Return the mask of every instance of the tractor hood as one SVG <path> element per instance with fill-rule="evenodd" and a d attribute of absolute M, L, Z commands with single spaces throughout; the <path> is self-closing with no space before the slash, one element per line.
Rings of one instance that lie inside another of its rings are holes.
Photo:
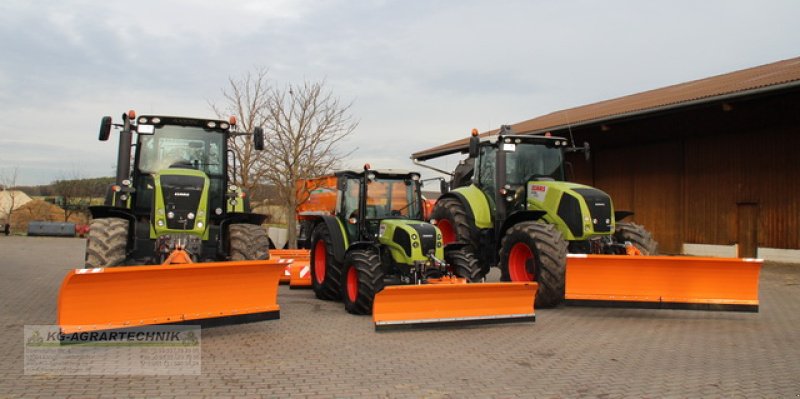
<path fill-rule="evenodd" d="M 527 209 L 532 210 L 542 210 L 547 212 L 543 219 L 556 225 L 567 240 L 581 240 L 600 235 L 611 235 L 614 230 L 613 206 L 610 196 L 604 192 L 592 187 L 575 183 L 556 181 L 531 181 L 526 184 Z"/>
<path fill-rule="evenodd" d="M 428 255 L 432 250 L 435 257 L 443 260 L 443 245 L 441 232 L 436 226 L 423 221 L 399 219 L 383 219 L 380 224 L 378 241 L 388 247 L 395 261 L 404 264 L 410 264 L 416 261 L 425 261 Z"/>

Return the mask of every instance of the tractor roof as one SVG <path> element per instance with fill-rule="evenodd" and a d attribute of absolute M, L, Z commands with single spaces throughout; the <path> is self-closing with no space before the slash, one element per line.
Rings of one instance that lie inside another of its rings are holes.
<path fill-rule="evenodd" d="M 376 174 L 381 176 L 390 177 L 403 177 L 411 175 L 415 175 L 420 176 L 419 172 L 405 170 L 403 169 L 369 169 L 368 171 Z M 348 169 L 335 172 L 335 175 L 348 175 L 363 176 L 365 170 Z"/>
<path fill-rule="evenodd" d="M 199 127 L 214 129 L 228 130 L 228 128 L 222 128 L 222 126 L 229 126 L 230 122 L 212 118 L 198 118 L 174 116 L 152 115 L 142 115 L 137 117 L 137 122 L 141 124 L 166 125 L 173 125 Z"/>
<path fill-rule="evenodd" d="M 518 139 L 524 142 L 528 143 L 551 144 L 555 146 L 563 145 L 559 143 L 567 140 L 562 137 L 539 135 L 499 135 L 497 130 L 480 135 L 481 144 L 485 143 L 494 144 L 501 138 L 509 138 L 516 141 Z M 423 161 L 457 153 L 466 153 L 469 149 L 469 137 L 455 142 L 413 154 L 411 158 L 418 161 Z"/>

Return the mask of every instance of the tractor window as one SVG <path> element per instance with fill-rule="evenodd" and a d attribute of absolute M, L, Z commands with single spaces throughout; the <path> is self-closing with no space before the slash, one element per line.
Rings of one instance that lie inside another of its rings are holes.
<path fill-rule="evenodd" d="M 411 179 L 386 179 L 378 178 L 369 182 L 367 193 L 367 207 L 365 215 L 367 219 L 402 218 L 417 219 L 421 219 L 419 184 Z"/>
<path fill-rule="evenodd" d="M 515 185 L 520 185 L 532 180 L 553 180 L 564 181 L 563 162 L 563 157 L 560 149 L 539 144 L 522 143 L 524 144 L 517 144 L 515 150 L 507 153 L 506 167 L 507 173 L 506 179 L 508 184 Z"/>
<path fill-rule="evenodd" d="M 140 161 L 138 167 L 139 171 L 144 174 L 150 174 L 171 167 L 190 167 L 203 171 L 211 177 L 222 175 L 224 158 L 222 149 L 225 137 L 222 133 L 191 127 L 166 125 L 157 128 L 154 135 L 139 135 L 139 141 Z"/>
<path fill-rule="evenodd" d="M 492 146 L 482 146 L 479 156 L 479 164 L 478 185 L 487 196 L 491 207 L 494 208 L 494 199 L 497 187 L 496 186 L 496 148 Z"/>

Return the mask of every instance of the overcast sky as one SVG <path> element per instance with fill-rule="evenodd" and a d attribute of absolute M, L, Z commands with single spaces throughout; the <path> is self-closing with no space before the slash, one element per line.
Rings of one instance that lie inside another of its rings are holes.
<path fill-rule="evenodd" d="M 0 8 L 0 169 L 19 168 L 18 184 L 44 184 L 58 178 L 112 176 L 117 143 L 96 141 L 100 118 L 134 109 L 139 113 L 213 117 L 209 102 L 222 103 L 221 90 L 229 79 L 261 66 L 268 68 L 274 85 L 324 80 L 337 97 L 352 104 L 352 114 L 361 124 L 345 146 L 358 148 L 346 165 L 354 167 L 368 161 L 374 166 L 412 169 L 410 153 L 468 136 L 473 126 L 483 131 L 566 108 L 800 56 L 800 1 L 398 1 L 292 1 L 288 0 L 218 1 L 72 1 L 2 0 Z"/>

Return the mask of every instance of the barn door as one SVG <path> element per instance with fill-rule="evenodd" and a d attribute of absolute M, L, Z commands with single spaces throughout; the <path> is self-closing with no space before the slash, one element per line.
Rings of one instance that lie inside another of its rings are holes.
<path fill-rule="evenodd" d="M 758 238 L 758 204 L 753 202 L 742 202 L 737 204 L 737 233 L 738 251 L 737 256 L 741 258 L 754 258 L 757 256 Z"/>

